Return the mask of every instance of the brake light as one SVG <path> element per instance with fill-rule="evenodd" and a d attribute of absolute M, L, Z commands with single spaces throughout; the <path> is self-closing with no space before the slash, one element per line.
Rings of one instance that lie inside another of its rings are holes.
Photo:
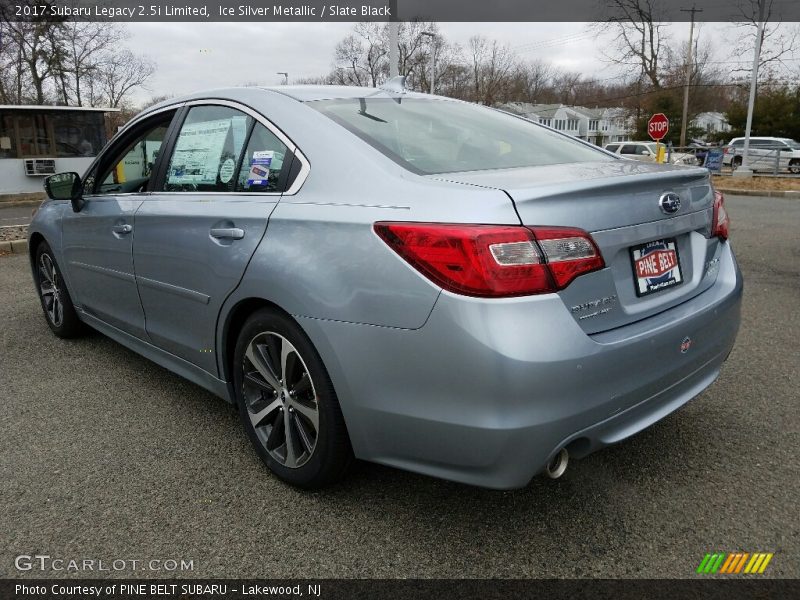
<path fill-rule="evenodd" d="M 714 199 L 711 236 L 716 236 L 724 240 L 728 240 L 729 234 L 730 219 L 724 204 L 724 197 L 722 193 L 714 190 Z"/>
<path fill-rule="evenodd" d="M 379 222 L 374 225 L 376 234 L 411 265 L 439 286 L 452 292 L 475 297 L 510 297 L 554 292 L 567 286 L 575 277 L 605 267 L 599 251 L 589 235 L 580 229 L 555 227 L 544 228 L 513 226 L 442 224 L 430 223 L 395 223 Z"/>

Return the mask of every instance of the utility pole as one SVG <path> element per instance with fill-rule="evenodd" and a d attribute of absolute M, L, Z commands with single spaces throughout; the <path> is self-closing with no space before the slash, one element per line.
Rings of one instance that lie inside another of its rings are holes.
<path fill-rule="evenodd" d="M 288 72 L 278 72 L 275 74 L 282 75 L 284 78 L 283 85 L 288 85 L 289 80 L 289 76 Z"/>
<path fill-rule="evenodd" d="M 389 77 L 392 78 L 399 76 L 399 59 L 398 36 L 398 22 L 393 20 L 389 22 Z"/>
<path fill-rule="evenodd" d="M 698 9 L 694 6 L 690 9 L 681 9 L 681 12 L 686 12 L 691 13 L 690 29 L 690 33 L 687 51 L 687 62 L 685 68 L 685 78 L 683 106 L 680 140 L 680 147 L 686 147 L 686 141 L 688 114 L 689 88 L 691 81 L 693 44 L 693 35 L 695 19 L 695 14 L 704 10 Z"/>
<path fill-rule="evenodd" d="M 765 0 L 759 0 L 759 10 L 752 71 L 746 125 L 742 162 L 741 166 L 732 173 L 736 176 L 745 177 L 752 177 L 753 173 L 749 166 L 748 159 L 750 138 L 756 91 L 761 48 L 763 37 L 765 4 Z"/>
<path fill-rule="evenodd" d="M 429 92 L 432 96 L 435 92 L 435 73 L 436 55 L 435 57 L 436 49 L 436 34 L 428 31 L 423 31 L 420 35 L 428 37 L 431 43 L 430 45 L 431 61 L 430 71 L 431 71 L 430 77 L 431 77 L 430 81 Z"/>

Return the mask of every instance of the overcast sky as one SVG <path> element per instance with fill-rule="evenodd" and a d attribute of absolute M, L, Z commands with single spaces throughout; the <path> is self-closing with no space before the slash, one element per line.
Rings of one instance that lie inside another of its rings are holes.
<path fill-rule="evenodd" d="M 326 74 L 331 69 L 334 47 L 352 29 L 353 23 L 135 23 L 127 26 L 131 35 L 128 44 L 135 52 L 148 55 L 158 63 L 158 69 L 145 90 L 138 90 L 132 99 L 137 103 L 162 94 L 178 95 L 201 89 L 249 84 L 276 85 L 282 81 L 279 71 L 288 71 L 291 82 L 299 78 Z M 465 45 L 471 36 L 478 34 L 501 41 L 516 51 L 520 57 L 547 60 L 564 69 L 600 78 L 620 76 L 619 68 L 602 61 L 600 50 L 611 46 L 613 40 L 608 36 L 597 36 L 589 30 L 586 23 L 439 23 L 440 29 L 449 41 Z M 720 37 L 719 43 L 724 45 L 724 26 L 703 23 L 700 27 L 701 34 Z M 688 40 L 688 23 L 669 25 L 676 42 Z"/>

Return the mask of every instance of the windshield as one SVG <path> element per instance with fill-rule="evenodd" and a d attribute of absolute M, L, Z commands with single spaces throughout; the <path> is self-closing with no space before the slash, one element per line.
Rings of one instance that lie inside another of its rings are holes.
<path fill-rule="evenodd" d="M 603 152 L 523 119 L 477 105 L 452 101 L 410 98 L 357 98 L 316 101 L 307 104 L 363 139 L 385 155 L 413 172 L 428 174 L 547 165 L 579 162 L 616 160 Z"/>
<path fill-rule="evenodd" d="M 800 143 L 794 140 L 790 139 L 783 139 L 782 141 L 784 142 L 793 149 L 800 149 Z"/>

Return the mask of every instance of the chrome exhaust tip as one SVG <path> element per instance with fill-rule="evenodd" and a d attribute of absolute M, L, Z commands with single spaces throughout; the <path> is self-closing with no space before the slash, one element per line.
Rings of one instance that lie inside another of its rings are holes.
<path fill-rule="evenodd" d="M 569 459 L 569 454 L 566 448 L 562 448 L 550 462 L 545 466 L 545 474 L 552 479 L 558 479 L 564 474 L 567 468 Z"/>

